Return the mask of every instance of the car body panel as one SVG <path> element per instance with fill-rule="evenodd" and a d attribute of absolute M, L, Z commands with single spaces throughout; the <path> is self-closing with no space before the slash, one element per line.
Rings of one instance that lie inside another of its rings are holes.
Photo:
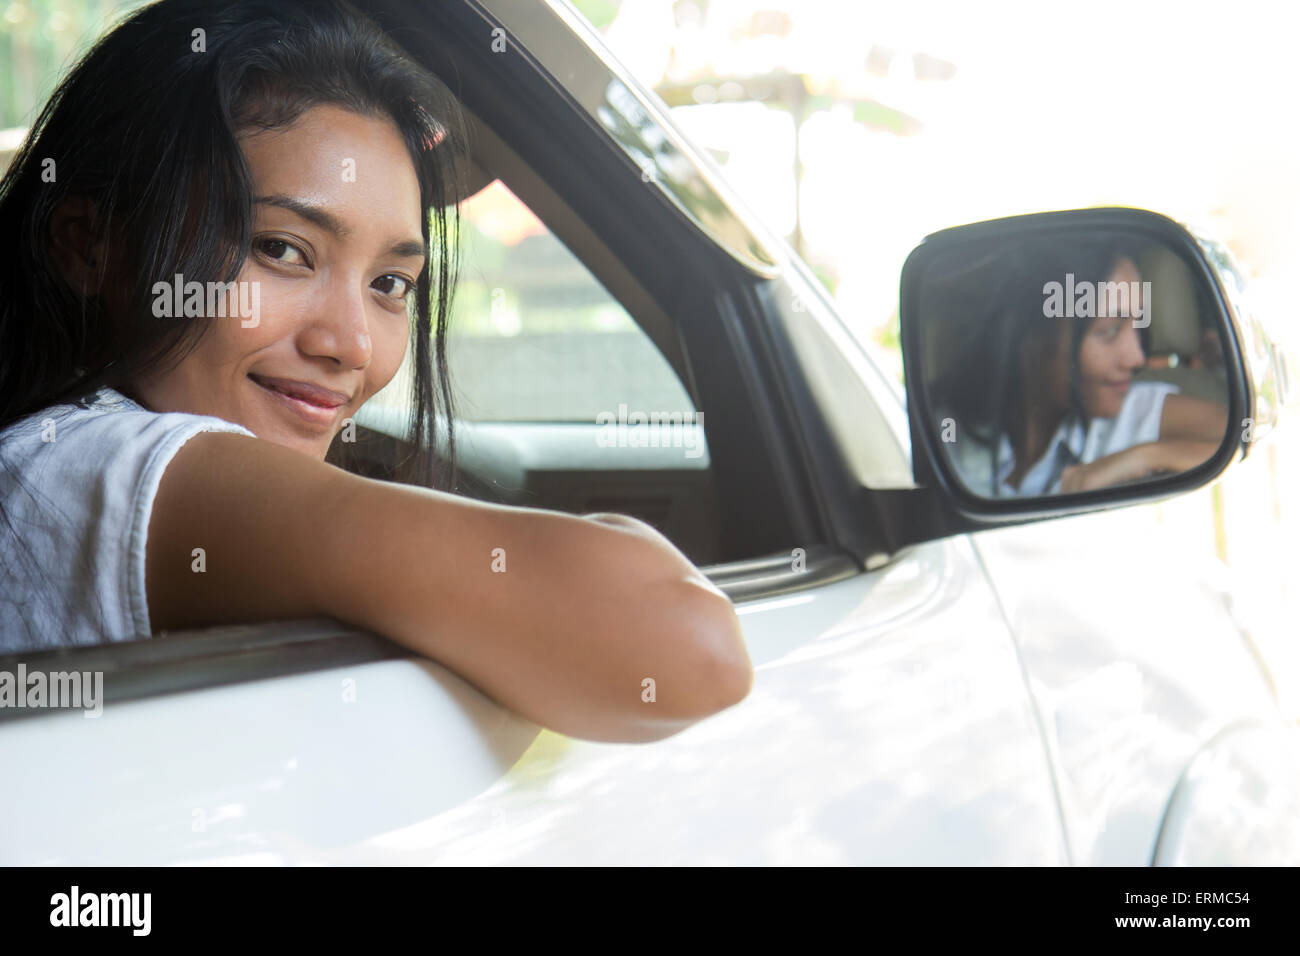
<path fill-rule="evenodd" d="M 1155 865 L 1216 866 L 1243 865 L 1300 866 L 1300 737 L 1294 726 L 1242 721 L 1225 728 L 1198 750 L 1181 777 L 1166 813 L 1155 857 Z"/>
<path fill-rule="evenodd" d="M 368 836 L 376 827 L 405 825 L 432 810 L 455 806 L 500 777 L 536 737 L 538 728 L 510 714 L 441 666 L 414 658 L 364 664 L 110 704 L 95 719 L 73 712 L 47 713 L 6 723 L 0 733 L 0 753 L 10 766 L 29 769 L 9 776 L 0 835 L 0 864 L 164 865 L 177 863 L 301 858 L 299 848 L 335 845 Z"/>
<path fill-rule="evenodd" d="M 744 633 L 758 672 L 754 689 L 746 702 L 662 742 L 636 745 L 595 744 L 543 732 L 507 712 L 437 665 L 413 659 L 381 662 L 117 704 L 93 720 L 68 712 L 13 721 L 0 732 L 0 760 L 42 771 L 14 776 L 7 793 L 8 812 L 0 849 L 1 863 L 615 863 L 1068 863 L 1048 761 L 1009 633 L 968 541 L 959 539 L 912 548 L 886 567 L 823 587 L 740 605 Z"/>
<path fill-rule="evenodd" d="M 1195 561 L 1164 543 L 1153 507 L 1141 507 L 983 533 L 973 538 L 1009 620 L 1056 760 L 1065 815 L 1078 864 L 1146 865 L 1152 862 L 1160 821 L 1180 774 L 1202 745 L 1230 723 L 1245 718 L 1277 723 L 1279 716 L 1264 672 L 1247 648 L 1227 606 Z"/>

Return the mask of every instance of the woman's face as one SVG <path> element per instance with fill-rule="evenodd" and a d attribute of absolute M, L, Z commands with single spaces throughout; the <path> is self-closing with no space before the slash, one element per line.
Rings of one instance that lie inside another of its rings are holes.
<path fill-rule="evenodd" d="M 418 180 L 401 135 L 392 120 L 364 116 L 330 105 L 308 109 L 291 127 L 242 136 L 240 141 L 254 181 L 253 245 L 239 277 L 247 303 L 257 302 L 257 316 L 209 317 L 201 342 L 179 364 L 133 382 L 133 393 L 150 409 L 213 415 L 245 426 L 259 437 L 323 459 L 335 434 L 360 406 L 392 378 L 403 360 L 409 333 L 408 302 L 424 262 Z"/>
<path fill-rule="evenodd" d="M 1099 315 L 1090 322 L 1079 346 L 1079 386 L 1085 412 L 1090 417 L 1112 418 L 1118 415 L 1131 385 L 1134 372 L 1145 364 L 1145 358 L 1132 317 L 1142 309 L 1140 276 L 1134 263 L 1129 258 L 1121 258 L 1106 281 L 1124 284 L 1122 288 L 1134 290 L 1138 301 L 1129 301 L 1123 296 L 1112 311 L 1107 296 L 1099 296 Z"/>

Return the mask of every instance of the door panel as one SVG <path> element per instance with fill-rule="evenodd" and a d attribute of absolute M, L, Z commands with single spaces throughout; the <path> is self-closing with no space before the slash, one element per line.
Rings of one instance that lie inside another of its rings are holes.
<path fill-rule="evenodd" d="M 746 702 L 672 739 L 646 747 L 614 747 L 568 740 L 545 732 L 500 784 L 464 806 L 411 828 L 369 841 L 385 862 L 793 864 L 1038 864 L 1067 862 L 1053 789 L 1035 719 L 1003 620 L 965 540 L 926 545 L 897 558 L 889 567 L 808 592 L 742 604 L 741 618 L 757 671 L 756 685 Z"/>
<path fill-rule="evenodd" d="M 316 851 L 349 846 L 383 829 L 405 826 L 468 800 L 501 776 L 536 737 L 537 728 L 504 710 L 441 666 L 414 658 L 370 663 L 105 705 L 99 718 L 84 718 L 80 712 L 46 713 L 0 724 L 0 761 L 32 770 L 8 775 L 0 835 L 0 864 L 161 865 L 190 862 L 311 862 Z"/>
<path fill-rule="evenodd" d="M 410 660 L 386 661 L 108 706 L 97 721 L 66 713 L 13 721 L 0 729 L 0 758 L 8 766 L 44 767 L 44 773 L 17 775 L 7 790 L 0 863 L 121 863 L 242 861 L 297 863 L 1059 863 L 1067 861 L 1052 784 L 1014 649 L 969 543 L 961 539 L 918 547 L 877 571 L 809 590 L 740 604 L 739 612 L 757 672 L 755 689 L 742 704 L 665 741 L 637 746 L 589 743 L 538 730 L 510 715 L 435 664 Z M 344 700 L 345 681 L 354 681 L 355 703 Z"/>
<path fill-rule="evenodd" d="M 1139 507 L 984 533 L 974 539 L 1000 595 L 1031 679 L 1053 750 L 1058 756 L 1063 801 L 1078 864 L 1096 865 L 1150 865 L 1163 812 L 1179 776 L 1199 746 L 1228 724 L 1244 718 L 1276 719 L 1276 710 L 1269 689 L 1222 600 L 1195 566 L 1196 556 L 1177 551 L 1160 532 L 1156 507 Z"/>

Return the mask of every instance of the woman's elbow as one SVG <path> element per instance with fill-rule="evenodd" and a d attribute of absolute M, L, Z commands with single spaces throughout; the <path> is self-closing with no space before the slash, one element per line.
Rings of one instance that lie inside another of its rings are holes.
<path fill-rule="evenodd" d="M 754 671 L 747 654 L 736 656 L 705 656 L 695 663 L 688 679 L 668 688 L 656 698 L 653 684 L 643 680 L 641 703 L 637 711 L 625 714 L 611 736 L 605 738 L 627 743 L 643 743 L 659 741 L 672 736 L 743 701 L 753 687 Z M 691 686 L 688 692 L 682 692 L 683 685 Z"/>
<path fill-rule="evenodd" d="M 754 671 L 734 607 L 724 595 L 692 585 L 692 595 L 684 601 L 689 610 L 689 621 L 681 630 L 681 644 L 675 651 L 681 656 L 678 668 L 679 693 L 666 695 L 669 706 L 664 715 L 670 719 L 693 721 L 703 719 L 738 704 L 748 696 L 754 683 Z"/>
<path fill-rule="evenodd" d="M 605 713 L 620 740 L 658 740 L 742 702 L 752 689 L 755 676 L 737 614 L 730 600 L 698 571 L 661 535 L 645 524 L 617 516 L 596 516 L 599 523 L 619 528 L 621 549 L 610 548 L 601 569 L 608 586 L 597 589 L 615 599 L 602 603 L 592 632 L 620 635 L 605 658 L 611 685 L 620 687 L 615 707 Z M 623 535 L 633 531 L 641 540 L 629 547 Z M 638 688 L 636 696 L 626 695 L 631 686 Z"/>
<path fill-rule="evenodd" d="M 754 681 L 754 670 L 744 639 L 738 617 L 729 599 L 721 595 L 717 599 L 716 619 L 708 625 L 716 631 L 710 638 L 712 667 L 714 674 L 713 684 L 715 693 L 713 700 L 717 710 L 725 709 L 739 703 L 749 695 Z"/>

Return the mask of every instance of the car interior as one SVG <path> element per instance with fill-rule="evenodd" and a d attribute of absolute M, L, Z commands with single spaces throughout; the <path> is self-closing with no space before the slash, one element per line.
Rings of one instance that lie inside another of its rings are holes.
<path fill-rule="evenodd" d="M 1160 293 L 1152 295 L 1150 321 L 1144 346 L 1147 356 L 1147 366 L 1134 375 L 1135 380 L 1167 382 L 1178 386 L 1182 393 L 1222 404 L 1226 401 L 1227 383 L 1220 350 L 1218 329 L 1206 318 L 1213 313 L 1201 299 L 1201 295 L 1188 267 L 1174 252 L 1157 244 L 1139 255 L 1138 270 Z"/>

